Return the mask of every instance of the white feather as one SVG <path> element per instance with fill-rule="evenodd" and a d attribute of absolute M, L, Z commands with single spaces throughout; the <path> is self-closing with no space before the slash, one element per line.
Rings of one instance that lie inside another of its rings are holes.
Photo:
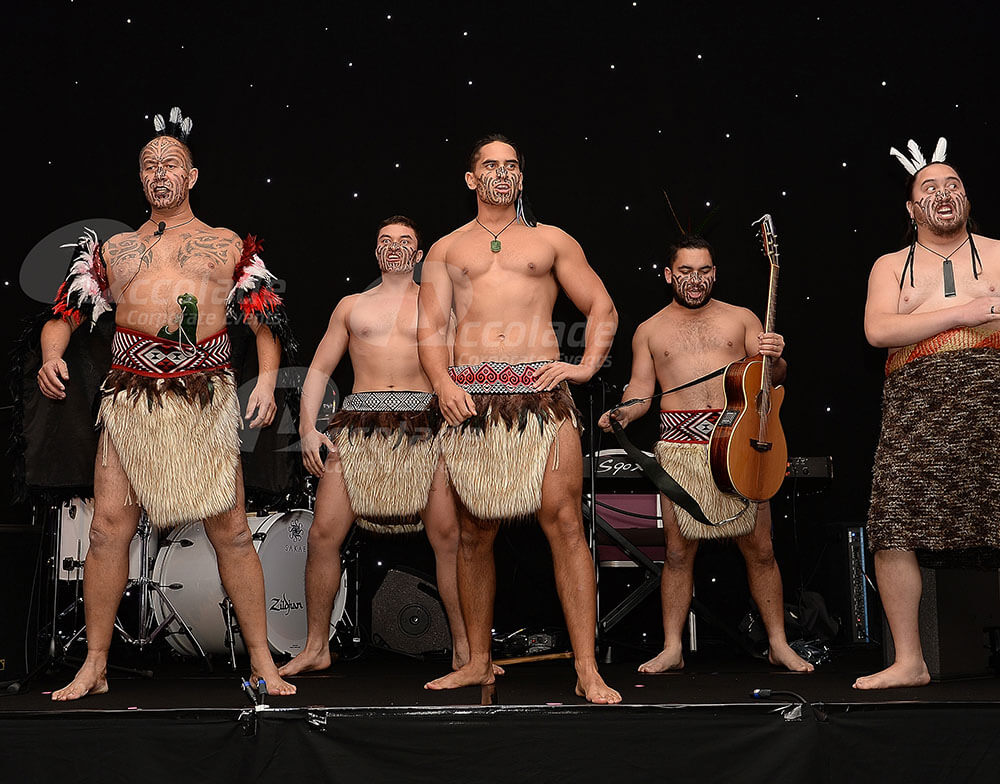
<path fill-rule="evenodd" d="M 157 133 L 162 133 L 165 129 L 165 122 L 164 118 L 162 114 L 156 114 L 153 119 L 154 129 Z"/>
<path fill-rule="evenodd" d="M 910 153 L 913 165 L 917 169 L 921 168 L 927 165 L 922 152 L 914 139 L 909 139 L 907 146 Z"/>
<path fill-rule="evenodd" d="M 227 298 L 227 302 L 231 302 L 234 298 L 237 291 L 247 291 L 253 288 L 258 281 L 269 283 L 277 278 L 266 267 L 258 255 L 254 254 L 236 282 Z"/>
<path fill-rule="evenodd" d="M 171 123 L 176 125 L 180 123 L 182 119 L 182 113 L 180 108 L 175 106 L 171 109 L 169 117 Z"/>
<path fill-rule="evenodd" d="M 190 133 L 193 127 L 193 122 L 190 117 L 185 117 L 182 121 L 180 127 L 181 132 L 182 136 L 186 138 Z"/>
<path fill-rule="evenodd" d="M 931 158 L 931 162 L 943 162 L 946 160 L 947 146 L 947 141 L 945 137 L 940 137 L 934 150 Z"/>
<path fill-rule="evenodd" d="M 894 147 L 890 147 L 890 154 L 898 159 L 900 163 L 909 174 L 913 175 L 917 170 L 907 156 Z"/>

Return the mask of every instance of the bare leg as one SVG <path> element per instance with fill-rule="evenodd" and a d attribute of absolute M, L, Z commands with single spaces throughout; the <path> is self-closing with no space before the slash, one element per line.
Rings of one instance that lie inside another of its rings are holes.
<path fill-rule="evenodd" d="M 918 610 L 922 589 L 922 581 L 915 553 L 910 551 L 890 550 L 880 550 L 875 553 L 875 566 L 880 595 L 889 624 L 895 648 L 895 660 L 893 664 L 877 673 L 857 679 L 853 688 L 870 689 L 922 686 L 930 682 L 930 677 L 922 652 L 920 639 Z"/>
<path fill-rule="evenodd" d="M 106 433 L 101 433 L 95 470 L 95 513 L 90 532 L 90 545 L 84 571 L 84 591 L 87 649 L 86 659 L 70 684 L 52 693 L 52 699 L 57 701 L 74 700 L 89 694 L 99 694 L 107 691 L 106 666 L 118 606 L 128 578 L 128 554 L 130 542 L 135 533 L 139 517 L 139 506 L 132 500 L 126 505 L 124 500 L 136 498 L 116 452 Z M 107 451 L 107 465 L 103 465 L 105 447 Z"/>
<path fill-rule="evenodd" d="M 436 469 L 427 504 L 421 515 L 429 541 L 435 556 L 437 586 L 447 617 L 451 633 L 453 649 L 453 669 L 458 669 L 469 661 L 469 644 L 458 596 L 458 568 L 457 564 L 460 536 L 458 518 L 454 496 L 448 481 L 447 470 L 442 457 Z"/>
<path fill-rule="evenodd" d="M 772 664 L 782 666 L 793 672 L 813 672 L 814 666 L 797 655 L 788 645 L 784 624 L 784 603 L 781 576 L 774 556 L 771 535 L 772 528 L 769 502 L 759 504 L 755 528 L 751 533 L 737 540 L 746 563 L 750 592 L 757 606 L 768 635 L 769 647 L 769 659 Z"/>
<path fill-rule="evenodd" d="M 543 482 L 541 506 L 538 513 L 539 524 L 551 547 L 557 589 L 568 629 L 577 673 L 576 693 L 593 703 L 608 704 L 621 702 L 621 695 L 606 684 L 598 672 L 595 651 L 596 609 L 596 584 L 593 560 L 584 535 L 581 503 L 582 491 L 582 458 L 579 434 L 569 423 L 564 423 L 556 437 L 557 441 L 550 453 Z M 558 468 L 553 468 L 555 454 L 559 455 Z"/>
<path fill-rule="evenodd" d="M 460 534 L 457 571 L 460 602 L 469 644 L 469 659 L 465 664 L 449 674 L 425 684 L 425 688 L 435 690 L 457 688 L 465 686 L 493 684 L 495 680 L 491 657 L 491 632 L 496 586 L 496 579 L 493 547 L 498 527 L 484 524 L 474 518 L 460 505 L 458 511 Z"/>
<path fill-rule="evenodd" d="M 335 450 L 331 450 L 326 460 L 326 470 L 318 485 L 314 517 L 308 539 L 308 550 L 305 575 L 307 623 L 308 630 L 306 646 L 298 655 L 278 670 L 282 676 L 292 676 L 303 672 L 327 669 L 331 663 L 329 644 L 330 619 L 336 594 L 341 584 L 341 548 L 355 518 L 343 479 L 341 462 Z"/>
<path fill-rule="evenodd" d="M 655 657 L 639 666 L 638 672 L 655 673 L 683 669 L 682 640 L 683 628 L 689 612 L 693 590 L 693 577 L 694 561 L 698 546 L 698 540 L 689 540 L 681 535 L 674 513 L 673 504 L 664 495 L 661 499 L 666 547 L 664 565 L 661 577 L 661 595 L 664 635 L 664 649 Z"/>
<path fill-rule="evenodd" d="M 295 687 L 280 678 L 268 648 L 263 573 L 258 555 L 254 547 L 245 511 L 242 472 L 238 467 L 237 482 L 237 501 L 235 507 L 228 512 L 208 518 L 205 522 L 205 531 L 216 552 L 219 573 L 223 586 L 232 602 L 239 622 L 242 636 L 250 657 L 252 678 L 265 680 L 269 694 L 284 696 L 295 693 Z"/>

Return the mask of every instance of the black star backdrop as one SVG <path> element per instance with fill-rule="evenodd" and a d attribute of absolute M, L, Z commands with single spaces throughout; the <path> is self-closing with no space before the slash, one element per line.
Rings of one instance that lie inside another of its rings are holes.
<path fill-rule="evenodd" d="M 975 4 L 955 3 L 927 17 L 910 5 L 767 4 L 731 14 L 720 4 L 618 0 L 592 5 L 577 3 L 402 2 L 226 4 L 61 2 L 23 6 L 8 26 L 6 97 L 8 206 L 4 334 L 12 342 L 19 319 L 40 307 L 17 286 L 21 262 L 39 239 L 70 222 L 103 216 L 138 226 L 146 213 L 137 178 L 137 151 L 151 134 L 151 116 L 177 105 L 195 120 L 191 143 L 201 176 L 192 200 L 199 218 L 263 238 L 267 262 L 287 283 L 287 302 L 306 351 L 312 353 L 335 301 L 374 280 L 373 235 L 379 219 L 399 211 L 417 219 L 428 242 L 472 217 L 474 204 L 461 178 L 473 139 L 498 130 L 518 140 L 526 157 L 526 190 L 541 221 L 562 226 L 579 240 L 616 301 L 622 320 L 605 378 L 625 383 L 633 328 L 668 301 L 661 274 L 667 247 L 679 234 L 663 198 L 667 190 L 686 229 L 702 225 L 718 250 L 718 297 L 763 312 L 768 270 L 749 224 L 765 212 L 773 213 L 782 253 L 777 325 L 787 339 L 790 370 L 783 420 L 792 455 L 833 455 L 836 474 L 823 508 L 842 521 L 861 521 L 866 513 L 884 354 L 867 346 L 861 326 L 867 274 L 876 256 L 900 247 L 904 224 L 903 172 L 887 152 L 914 136 L 926 150 L 943 134 L 966 179 L 975 214 L 987 234 L 995 227 L 997 192 L 989 186 L 996 163 L 991 40 Z M 569 334 L 580 316 L 563 302 L 557 313 Z M 653 439 L 651 420 L 635 437 Z"/>

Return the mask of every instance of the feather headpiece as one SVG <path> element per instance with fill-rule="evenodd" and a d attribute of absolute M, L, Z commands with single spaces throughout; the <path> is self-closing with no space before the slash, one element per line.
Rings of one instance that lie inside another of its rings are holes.
<path fill-rule="evenodd" d="M 171 136 L 185 143 L 193 127 L 193 123 L 190 117 L 184 117 L 180 107 L 173 107 L 168 116 L 169 120 L 165 120 L 162 114 L 156 114 L 153 119 L 154 130 L 157 136 L 164 135 Z"/>
<path fill-rule="evenodd" d="M 890 147 L 890 155 L 895 157 L 910 175 L 914 175 L 918 171 L 931 163 L 937 163 L 946 161 L 947 142 L 946 138 L 940 136 L 929 162 L 925 160 L 924 156 L 916 142 L 910 138 L 907 145 L 909 156 L 894 147 Z"/>

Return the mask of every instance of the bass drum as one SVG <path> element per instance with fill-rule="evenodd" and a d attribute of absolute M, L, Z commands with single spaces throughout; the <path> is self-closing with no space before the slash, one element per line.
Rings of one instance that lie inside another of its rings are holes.
<path fill-rule="evenodd" d="M 308 510 L 292 510 L 263 517 L 248 517 L 249 523 L 264 572 L 268 643 L 274 654 L 295 656 L 304 647 L 307 636 L 304 577 L 309 529 L 314 517 Z M 203 522 L 196 522 L 174 529 L 162 544 L 153 570 L 153 580 L 160 585 L 170 603 L 187 624 L 205 652 L 227 655 L 225 616 L 222 607 L 226 596 L 219 577 L 215 552 L 205 532 Z M 166 639 L 177 652 L 188 657 L 198 654 L 175 618 L 168 624 Z M 330 638 L 346 607 L 346 574 L 342 574 L 340 587 L 336 596 L 330 622 Z M 152 597 L 152 609 L 159 625 L 171 615 L 167 603 L 154 593 Z M 236 651 L 242 655 L 246 652 L 240 636 L 236 635 Z"/>

